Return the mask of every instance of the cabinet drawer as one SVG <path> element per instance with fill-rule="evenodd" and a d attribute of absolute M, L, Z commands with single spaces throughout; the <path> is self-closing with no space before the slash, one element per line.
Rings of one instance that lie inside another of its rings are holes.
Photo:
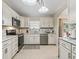
<path fill-rule="evenodd" d="M 60 40 L 60 45 L 61 45 L 69 50 L 71 50 L 71 44 L 66 42 L 62 40 Z"/>
<path fill-rule="evenodd" d="M 17 42 L 18 42 L 18 39 L 14 38 L 12 39 L 12 43 Z"/>
<path fill-rule="evenodd" d="M 72 53 L 76 53 L 76 46 L 72 45 Z"/>
<path fill-rule="evenodd" d="M 16 43 L 12 44 L 12 49 L 14 49 L 14 48 L 19 46 L 17 45 L 19 44 Z"/>
<path fill-rule="evenodd" d="M 6 46 L 4 45 L 9 45 L 7 46 L 11 45 L 11 40 L 8 40 L 2 43 L 2 47 Z"/>
<path fill-rule="evenodd" d="M 72 58 L 72 54 L 71 51 L 70 51 L 64 47 L 62 46 L 60 46 L 59 52 L 60 50 L 59 54 L 60 58 L 58 59 L 71 59 Z"/>

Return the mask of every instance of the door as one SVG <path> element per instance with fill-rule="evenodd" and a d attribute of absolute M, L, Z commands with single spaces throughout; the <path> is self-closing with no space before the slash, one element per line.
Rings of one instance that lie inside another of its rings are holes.
<path fill-rule="evenodd" d="M 60 18 L 59 21 L 59 37 L 62 37 L 63 36 L 64 26 L 63 19 Z"/>
<path fill-rule="evenodd" d="M 41 34 L 40 37 L 40 44 L 43 45 L 48 45 L 48 34 Z"/>

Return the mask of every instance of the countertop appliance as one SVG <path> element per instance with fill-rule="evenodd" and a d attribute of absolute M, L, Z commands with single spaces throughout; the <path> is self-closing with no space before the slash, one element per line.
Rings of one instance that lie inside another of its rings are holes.
<path fill-rule="evenodd" d="M 19 27 L 20 27 L 20 20 L 16 19 L 17 18 L 12 17 L 12 26 Z"/>
<path fill-rule="evenodd" d="M 48 45 L 48 34 L 40 34 L 40 45 Z"/>
<path fill-rule="evenodd" d="M 6 35 L 16 35 L 16 30 L 6 30 Z"/>
<path fill-rule="evenodd" d="M 18 34 L 18 53 L 20 51 L 24 44 L 24 34 Z"/>

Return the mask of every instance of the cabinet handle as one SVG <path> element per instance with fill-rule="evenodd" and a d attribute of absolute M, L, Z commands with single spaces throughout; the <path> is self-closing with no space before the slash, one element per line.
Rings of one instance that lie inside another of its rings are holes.
<path fill-rule="evenodd" d="M 68 53 L 68 59 L 71 59 L 71 53 Z"/>
<path fill-rule="evenodd" d="M 4 20 L 2 20 L 2 24 L 4 24 Z"/>
<path fill-rule="evenodd" d="M 8 51 L 6 47 L 5 52 L 6 55 Z"/>

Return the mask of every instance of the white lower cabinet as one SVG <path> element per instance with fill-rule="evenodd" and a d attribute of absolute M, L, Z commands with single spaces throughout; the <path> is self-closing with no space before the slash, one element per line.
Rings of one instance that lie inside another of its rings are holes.
<path fill-rule="evenodd" d="M 48 44 L 56 44 L 56 39 L 54 34 L 48 34 Z"/>
<path fill-rule="evenodd" d="M 32 35 L 25 35 L 24 38 L 24 44 L 40 44 L 40 35 L 34 35 L 36 34 Z"/>
<path fill-rule="evenodd" d="M 76 59 L 76 46 L 74 45 L 72 45 L 72 59 Z"/>
<path fill-rule="evenodd" d="M 24 37 L 24 44 L 30 44 L 30 38 L 29 40 L 30 37 L 29 36 L 25 34 Z"/>
<path fill-rule="evenodd" d="M 2 59 L 9 59 L 8 56 L 9 58 L 8 51 L 7 52 L 8 48 L 3 48 L 2 51 L 3 49 L 2 53 L 3 51 Z"/>
<path fill-rule="evenodd" d="M 13 56 L 17 53 L 18 49 L 18 36 L 11 36 L 6 38 L 7 40 L 2 42 L 2 49 L 3 59 L 12 59 Z"/>
<path fill-rule="evenodd" d="M 72 52 L 76 54 L 76 46 L 74 45 L 72 45 Z"/>
<path fill-rule="evenodd" d="M 72 53 L 72 59 L 76 59 L 76 54 Z"/>
<path fill-rule="evenodd" d="M 60 41 L 59 39 L 59 59 L 76 59 L 76 45 L 74 45 L 68 42 L 61 39 Z"/>
<path fill-rule="evenodd" d="M 36 43 L 33 44 L 40 44 L 40 36 L 38 35 L 39 36 L 35 36 L 34 40 L 35 38 L 34 42 Z"/>
<path fill-rule="evenodd" d="M 10 47 L 11 46 L 6 45 L 5 46 L 2 50 L 3 53 L 1 54 L 3 54 L 2 59 L 11 59 L 11 55 L 10 50 L 11 52 Z"/>
<path fill-rule="evenodd" d="M 71 59 L 72 58 L 71 55 L 71 51 L 68 50 L 64 47 L 60 45 L 60 59 Z"/>
<path fill-rule="evenodd" d="M 7 41 L 2 43 L 3 44 L 2 49 L 3 53 L 2 51 L 3 57 L 3 59 L 11 59 L 11 44 L 10 46 L 11 41 Z"/>

